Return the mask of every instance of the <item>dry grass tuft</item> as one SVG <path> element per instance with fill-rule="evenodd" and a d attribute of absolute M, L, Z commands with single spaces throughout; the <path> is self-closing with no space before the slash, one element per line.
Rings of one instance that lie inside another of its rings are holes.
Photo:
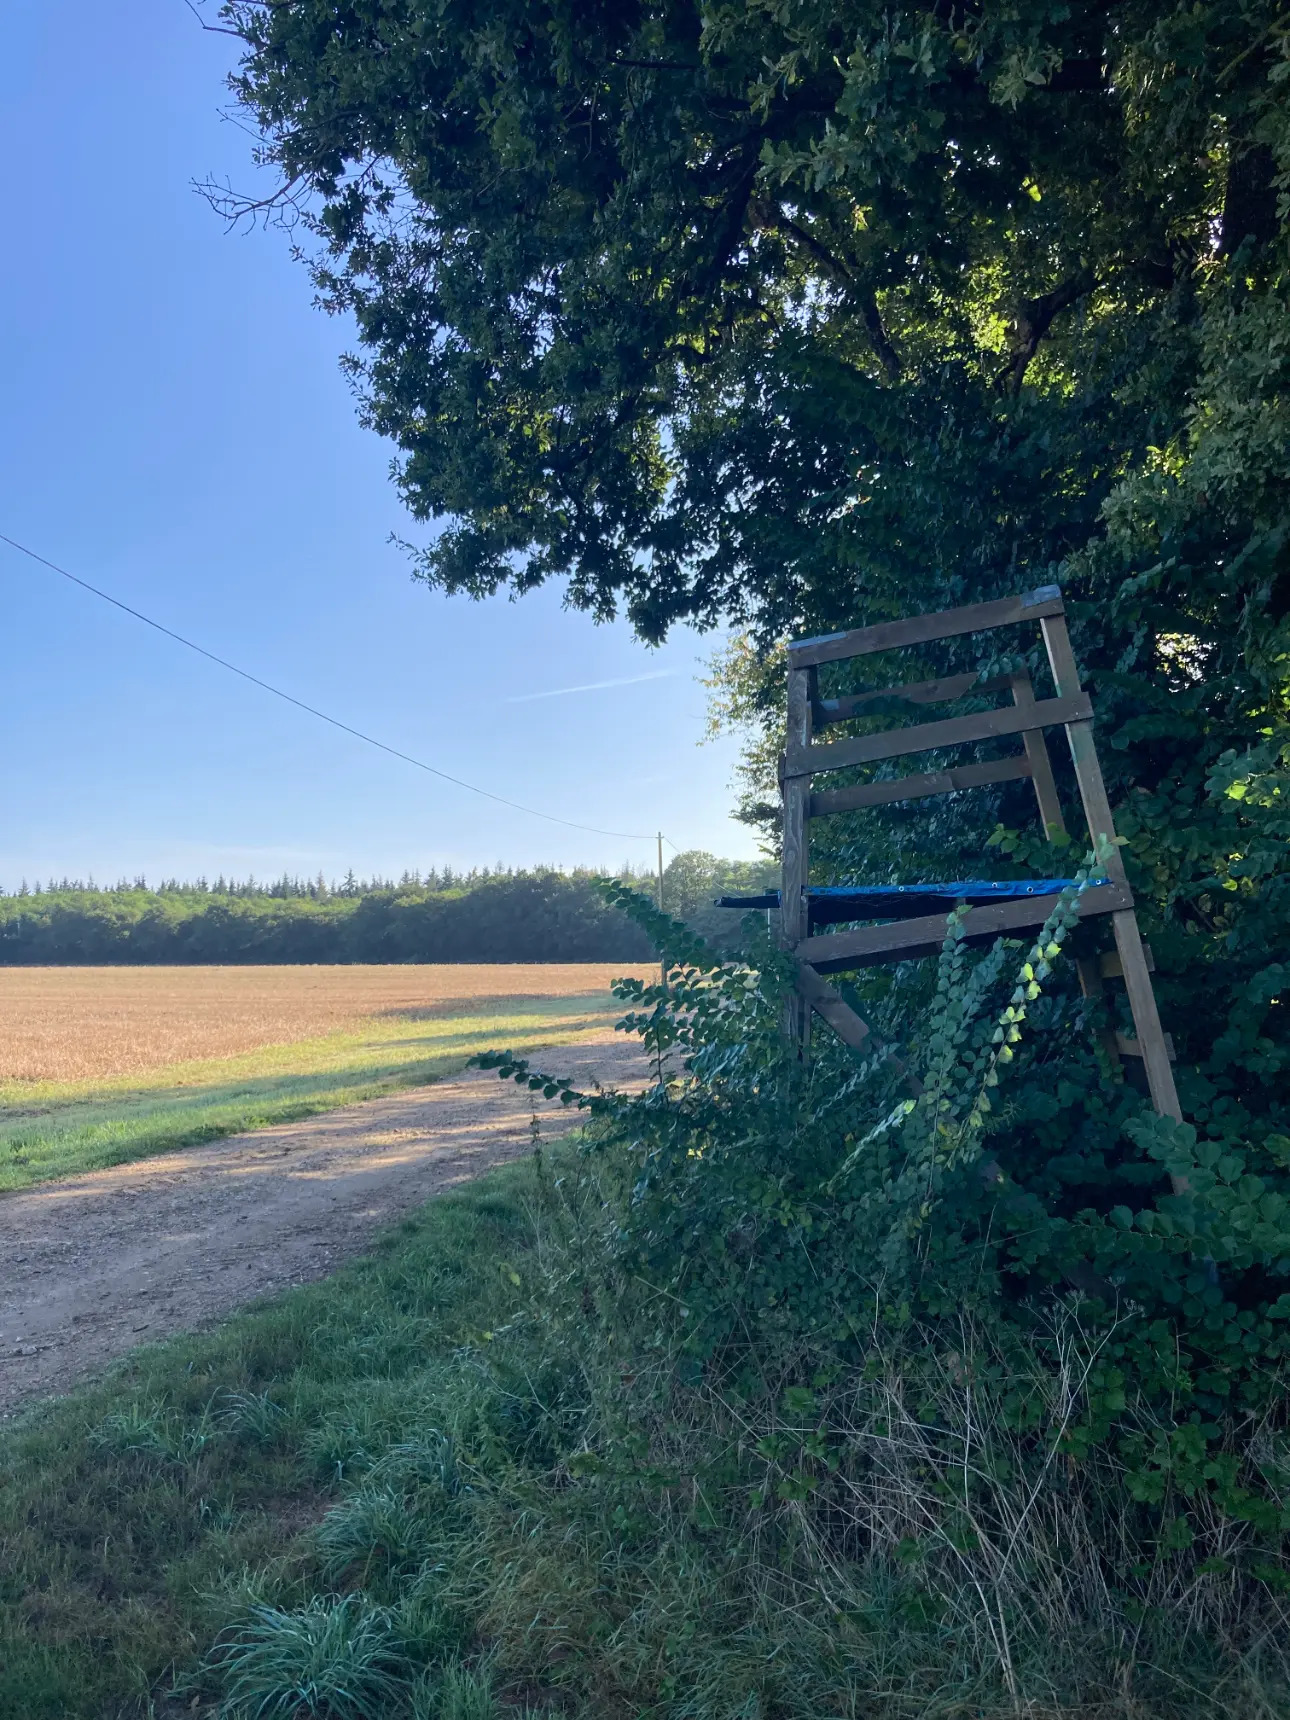
<path fill-rule="evenodd" d="M 458 1015 L 524 999 L 541 1000 L 606 993 L 612 979 L 625 972 L 653 972 L 623 964 L 405 965 L 380 966 L 112 967 L 17 968 L 0 970 L 0 1082 L 71 1082 L 129 1076 L 175 1063 L 232 1056 L 272 1045 L 293 1043 L 360 1027 L 364 1022 L 393 1016 L 414 1019 Z"/>

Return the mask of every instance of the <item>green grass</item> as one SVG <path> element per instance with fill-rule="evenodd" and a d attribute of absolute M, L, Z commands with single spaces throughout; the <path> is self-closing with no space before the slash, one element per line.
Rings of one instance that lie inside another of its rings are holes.
<path fill-rule="evenodd" d="M 1284 1720 L 1290 1709 L 1282 1641 L 1260 1630 L 1249 1653 L 1181 1617 L 1174 1649 L 1146 1660 L 1147 1635 L 1111 1640 L 1096 1618 L 1018 1575 L 1012 1629 L 1014 1691 L 1005 1688 L 973 1583 L 940 1587 L 905 1540 L 892 1556 L 848 1531 L 844 1493 L 809 1510 L 800 1489 L 766 1495 L 785 1433 L 782 1377 L 732 1399 L 676 1348 L 657 1309 L 635 1325 L 611 1281 L 597 1283 L 595 1239 L 607 1212 L 559 1147 L 545 1168 L 525 1160 L 429 1204 L 344 1272 L 237 1316 L 216 1331 L 137 1351 L 109 1377 L 0 1430 L 0 1720 L 250 1720 L 828 1720 L 1253 1720 Z M 893 1473 L 872 1521 L 943 1484 L 931 1451 Z M 1074 1579 L 1084 1552 L 1065 1541 L 1056 1551 Z M 838 1426 L 836 1454 L 870 1436 Z M 893 1417 L 885 1416 L 871 1451 L 889 1451 Z M 1047 1628 L 1052 1607 L 1079 1627 Z M 919 1410 L 938 1427 L 944 1405 Z"/>
<path fill-rule="evenodd" d="M 109 1379 L 47 1405 L 0 1432 L 0 1716 L 5 1720 L 64 1720 L 188 1713 L 274 1668 L 288 1691 L 300 1677 L 328 1680 L 344 1662 L 354 1686 L 380 1691 L 391 1678 L 408 1701 L 434 1645 L 456 1650 L 470 1629 L 431 1595 L 432 1582 L 411 1586 L 395 1626 L 390 1606 L 364 1591 L 336 1615 L 336 1586 L 357 1569 L 373 1591 L 396 1574 L 433 1564 L 438 1533 L 432 1519 L 410 1525 L 402 1542 L 389 1526 L 412 1499 L 445 1501 L 445 1447 L 434 1430 L 445 1382 L 462 1371 L 461 1354 L 512 1313 L 521 1293 L 510 1278 L 529 1247 L 522 1197 L 532 1171 L 522 1164 L 427 1206 L 372 1255 L 334 1277 L 232 1320 L 218 1331 L 140 1350 Z M 351 1479 L 372 1474 L 380 1463 L 391 1504 L 383 1520 L 370 1506 L 328 1519 Z M 234 1624 L 242 1627 L 202 1674 L 200 1660 Z M 264 1712 L 349 1712 L 295 1705 Z"/>
<path fill-rule="evenodd" d="M 462 1069 L 473 1052 L 500 1044 L 525 1049 L 567 1042 L 606 1012 L 606 999 L 596 996 L 518 1002 L 502 1013 L 486 1009 L 449 1016 L 375 1018 L 356 1030 L 265 1048 L 232 1057 L 164 1066 L 141 1076 L 93 1082 L 0 1084 L 0 1191 L 11 1190 L 318 1113 L 427 1082 Z"/>

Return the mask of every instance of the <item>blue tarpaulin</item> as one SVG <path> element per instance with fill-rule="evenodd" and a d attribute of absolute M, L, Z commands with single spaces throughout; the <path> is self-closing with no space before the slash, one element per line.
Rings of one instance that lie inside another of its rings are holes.
<path fill-rule="evenodd" d="M 1058 879 L 995 882 L 971 880 L 953 882 L 871 887 L 855 886 L 809 887 L 806 891 L 811 926 L 866 920 L 895 920 L 949 912 L 962 902 L 977 907 L 998 901 L 1054 896 L 1072 885 L 1074 880 Z M 717 905 L 733 908 L 776 909 L 781 905 L 779 890 L 752 896 L 728 896 L 718 899 Z"/>

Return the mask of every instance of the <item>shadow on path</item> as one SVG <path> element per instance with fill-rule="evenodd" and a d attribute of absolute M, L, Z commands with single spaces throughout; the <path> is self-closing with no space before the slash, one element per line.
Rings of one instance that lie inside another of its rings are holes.
<path fill-rule="evenodd" d="M 528 1149 L 534 1095 L 490 1072 L 472 1071 L 423 1087 L 310 1118 L 0 1195 L 0 1417 L 26 1401 L 60 1391 L 137 1345 L 209 1323 L 258 1296 L 316 1278 L 367 1246 L 373 1233 L 430 1197 Z M 576 1044 L 551 1050 L 546 1061 L 580 1080 L 637 1088 L 649 1079 L 638 1044 L 604 1028 Z M 550 1139 L 577 1125 L 579 1114 L 537 1102 L 543 1135 Z"/>

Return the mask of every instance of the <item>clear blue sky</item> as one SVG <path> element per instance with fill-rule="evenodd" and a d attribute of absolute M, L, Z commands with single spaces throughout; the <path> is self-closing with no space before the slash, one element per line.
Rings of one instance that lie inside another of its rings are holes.
<path fill-rule="evenodd" d="M 415 583 L 390 534 L 425 537 L 404 512 L 389 477 L 390 449 L 360 427 L 338 361 L 350 331 L 312 306 L 310 283 L 280 233 L 229 234 L 190 187 L 211 174 L 251 185 L 250 138 L 221 116 L 232 42 L 201 31 L 183 1 L 8 0 L 0 119 L 8 254 L 0 279 L 0 530 L 269 681 L 410 753 L 514 799 L 618 832 L 664 830 L 679 846 L 750 855 L 750 835 L 729 819 L 732 744 L 700 745 L 706 695 L 695 679 L 715 642 L 685 634 L 650 652 L 621 624 L 597 627 L 548 590 L 518 602 L 447 599 Z M 4 646 L 0 656 L 0 886 L 56 875 L 160 875 L 397 872 L 406 866 L 651 861 L 651 845 L 566 830 L 491 804 L 369 749 L 207 664 L 0 545 Z M 530 698 L 611 680 L 634 684 Z"/>

